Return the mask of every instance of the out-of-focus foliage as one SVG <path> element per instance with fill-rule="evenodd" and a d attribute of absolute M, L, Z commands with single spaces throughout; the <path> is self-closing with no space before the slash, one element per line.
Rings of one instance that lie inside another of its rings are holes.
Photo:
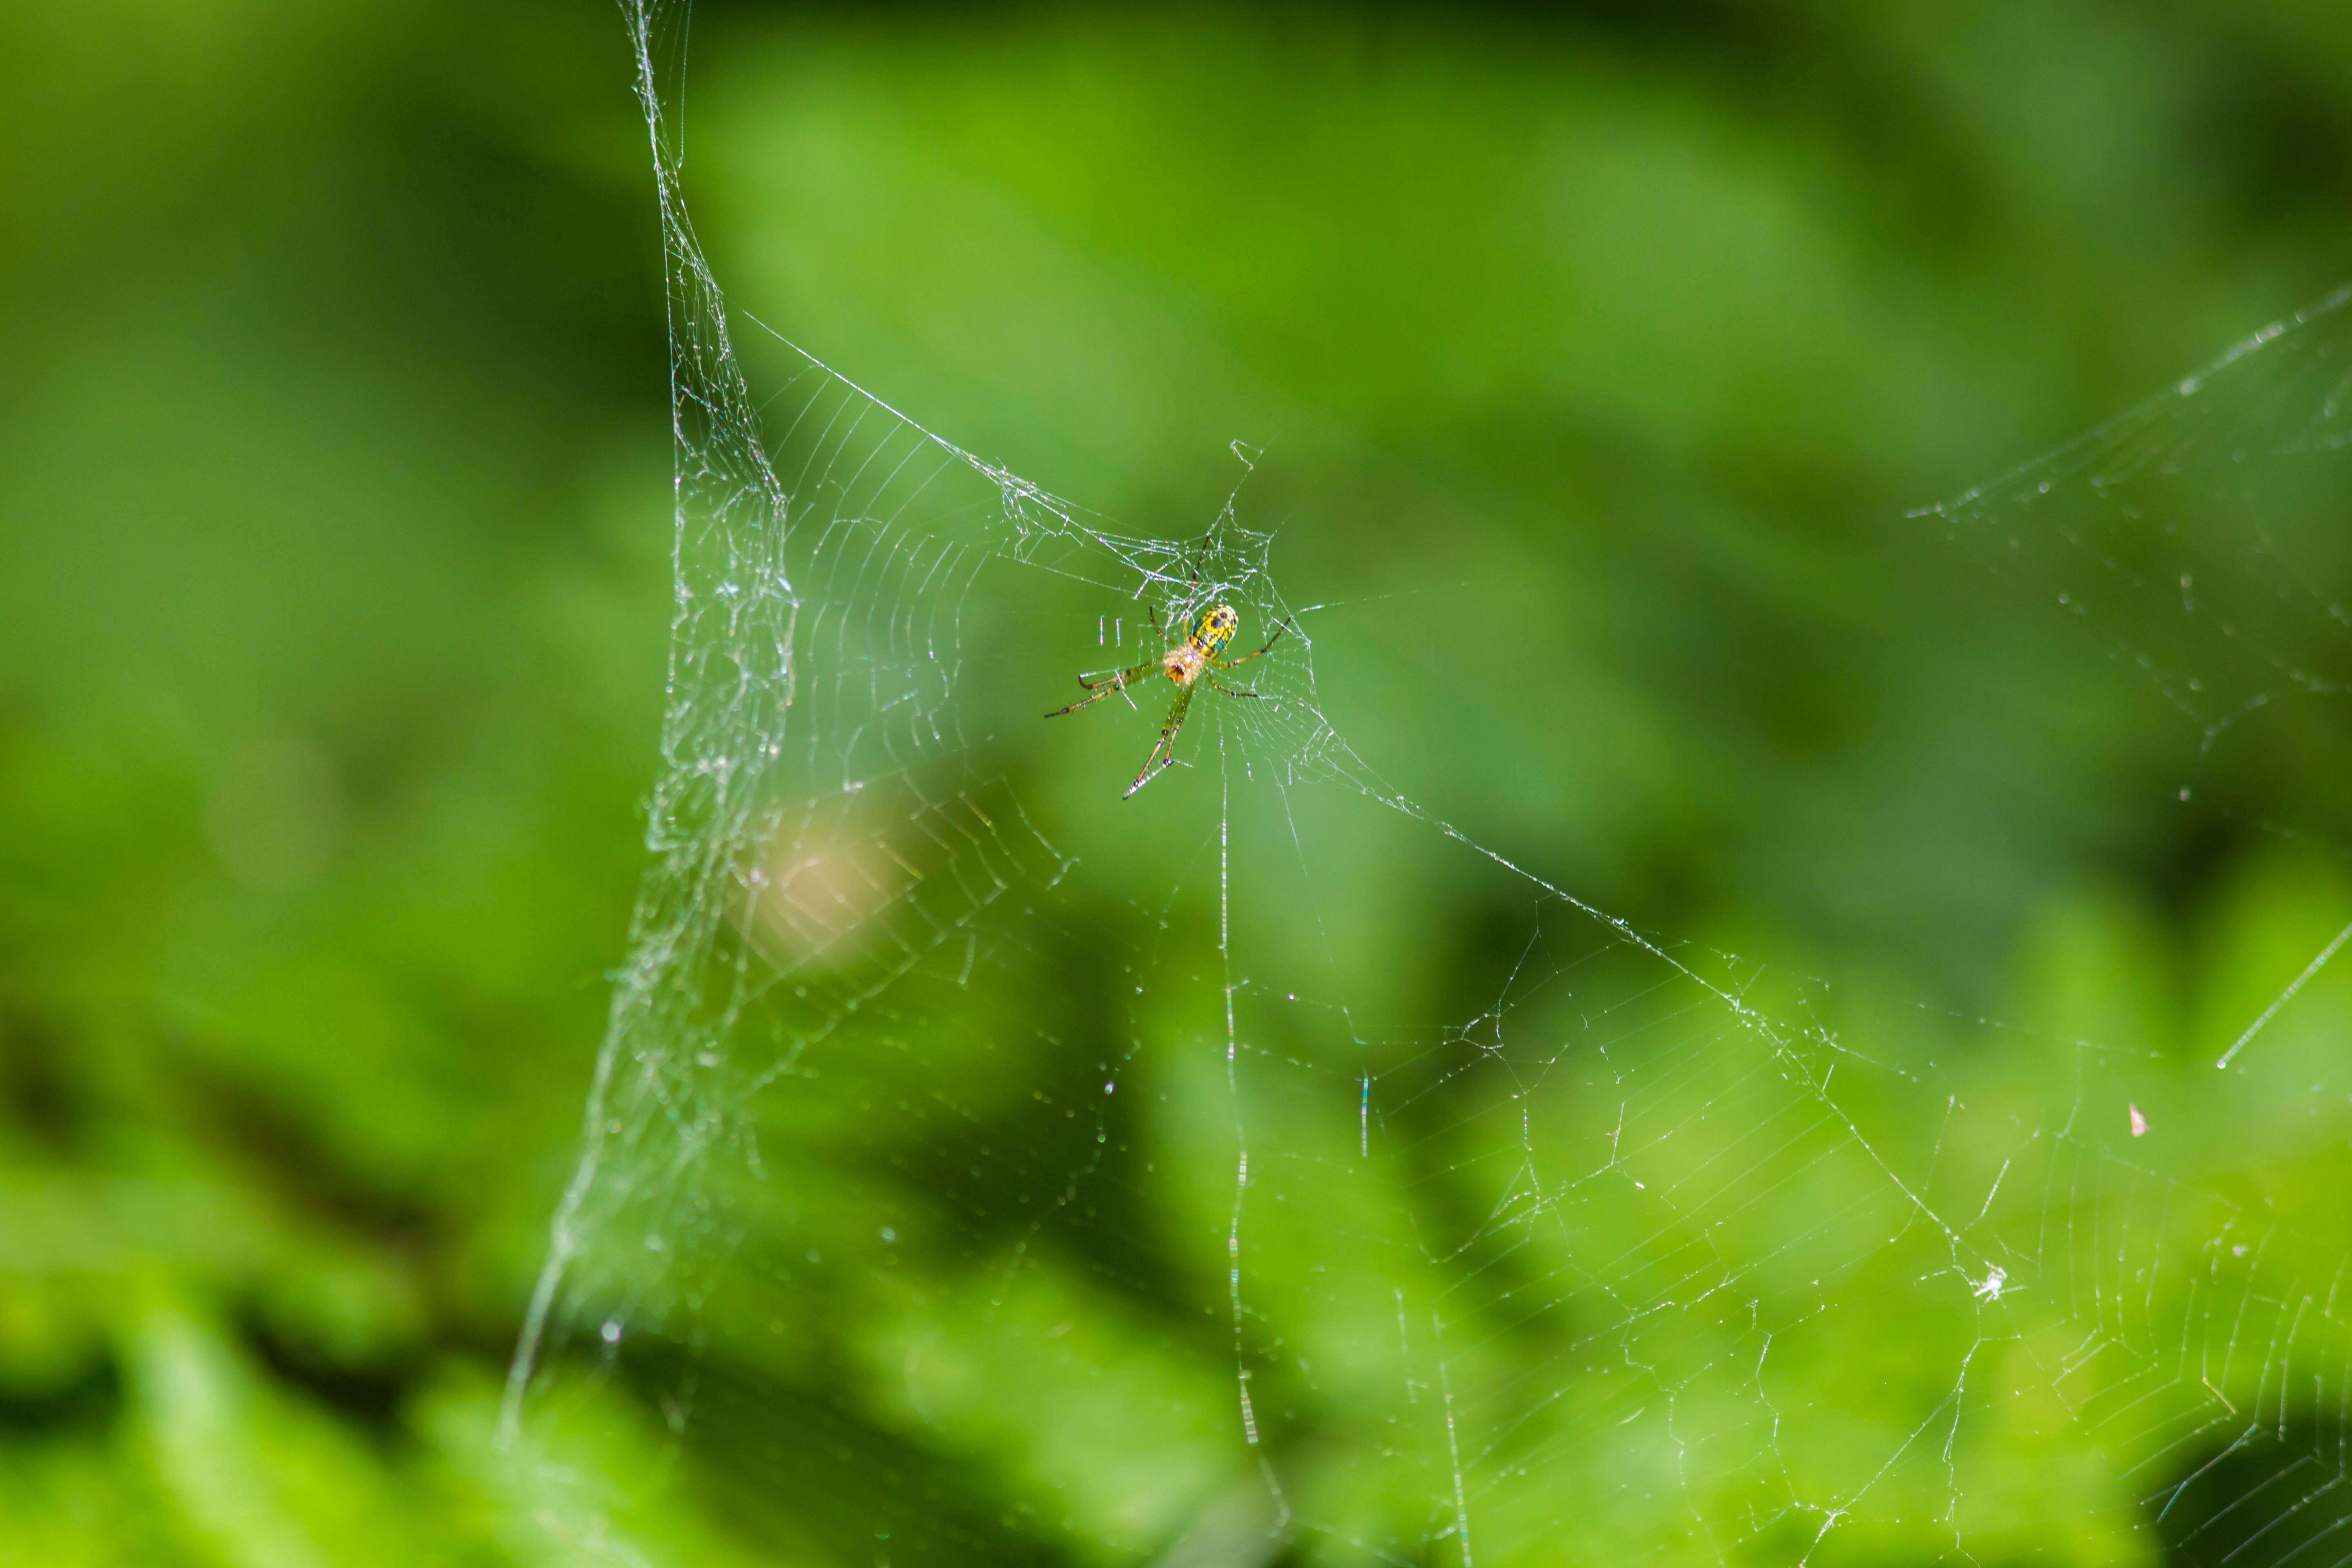
<path fill-rule="evenodd" d="M 2273 0 L 2225 6 L 1595 6 L 1542 22 L 1511 13 L 1096 16 L 702 7 L 688 98 L 698 217 L 736 298 L 936 428 L 1144 531 L 1190 533 L 1222 498 L 1234 436 L 1273 442 L 1251 503 L 1281 520 L 1284 580 L 1328 601 L 1407 590 L 1454 630 L 1437 653 L 1398 637 L 1320 676 L 1354 742 L 1413 793 L 1642 924 L 1887 975 L 1895 991 L 2192 1055 L 2242 1025 L 2344 921 L 2352 889 L 2254 825 L 2344 822 L 2339 779 L 2249 771 L 2226 817 L 2168 809 L 2169 721 L 2139 682 L 1902 516 L 2092 421 L 2352 272 L 2352 16 Z M 876 1366 L 905 1363 L 931 1315 L 992 1325 L 846 1436 L 814 1437 L 804 1390 L 716 1391 L 686 1447 L 626 1381 L 585 1389 L 520 1453 L 491 1442 L 497 1384 L 565 1169 L 636 871 L 667 620 L 668 465 L 656 232 L 618 20 L 589 8 L 104 3 L 0 16 L 11 132 L 0 152 L 0 1563 L 551 1563 L 636 1551 L 657 1562 L 866 1561 L 850 1495 L 746 1496 L 727 1450 L 824 1444 L 918 1471 L 974 1557 L 1130 1562 L 1225 1509 L 1213 1452 L 1232 1371 L 1214 1345 L 1060 1300 L 1048 1275 L 986 1315 L 934 1290 L 835 1352 Z M 1130 1232 L 1121 1271 L 1162 1279 L 1177 1312 L 1222 1301 L 1207 1227 L 1231 1190 L 1172 1191 L 1167 1233 Z M 1498 961 L 1465 902 L 1461 946 L 1409 979 L 1454 1017 L 1492 1001 Z M 1034 1409 L 1037 1355 L 1122 1368 L 1094 1404 Z M 1366 862 L 1366 896 L 1456 892 L 1432 866 L 1390 853 Z M 2320 1051 L 2352 999 L 2321 979 L 2300 1036 Z M 2341 1162 L 2322 1151 L 2274 1198 L 2314 1208 Z M 1065 1517 L 1031 1517 L 1008 1500 L 1061 1484 Z M 1172 1082 L 1171 1133 L 1215 1107 Z M 2155 1113 L 2193 1127 L 2204 1108 L 2189 1087 Z M 1900 1382 L 1905 1324 L 1887 1323 L 1881 1363 Z"/>

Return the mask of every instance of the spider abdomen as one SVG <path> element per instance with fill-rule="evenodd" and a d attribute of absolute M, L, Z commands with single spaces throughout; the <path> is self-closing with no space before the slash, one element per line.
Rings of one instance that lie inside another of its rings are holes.
<path fill-rule="evenodd" d="M 1183 641 L 1169 650 L 1162 659 L 1163 671 L 1171 681 L 1182 686 L 1192 686 L 1233 639 L 1238 626 L 1238 615 L 1230 605 L 1219 605 L 1204 612 L 1190 631 Z"/>

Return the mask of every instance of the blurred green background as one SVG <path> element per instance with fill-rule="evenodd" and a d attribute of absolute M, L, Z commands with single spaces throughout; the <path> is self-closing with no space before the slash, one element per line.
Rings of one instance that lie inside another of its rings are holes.
<path fill-rule="evenodd" d="M 1781 4 L 1102 16 L 1071 10 L 698 6 L 688 81 L 689 199 L 735 300 L 939 432 L 1147 533 L 1194 533 L 1231 487 L 1234 437 L 1268 445 L 1251 492 L 1293 603 L 1416 591 L 1433 627 L 1318 672 L 1356 748 L 1417 799 L 1646 930 L 1719 935 L 1963 1012 L 2126 1033 L 2205 1060 L 2352 914 L 2341 778 L 2251 750 L 2199 779 L 2228 809 L 2183 810 L 2176 797 L 2197 738 L 2128 668 L 1906 515 L 2092 424 L 2352 275 L 2352 15 L 2317 4 Z M 821 1496 L 751 1510 L 628 1415 L 549 1467 L 491 1445 L 498 1384 L 564 1175 L 641 859 L 670 611 L 666 358 L 657 230 L 622 26 L 606 6 L 104 2 L 0 16 L 10 132 L 0 153 L 0 1563 L 850 1562 Z M 942 1536 L 937 1560 L 1144 1561 L 1184 1522 L 1027 1519 L 1003 1477 L 943 1443 L 935 1459 L 983 1531 Z M 1464 892 L 1461 942 L 1419 979 L 1437 1016 L 1465 1018 L 1494 997 L 1496 961 Z M 1369 880 L 1445 899 L 1442 875 L 1397 860 Z M 1101 1355 L 1174 1353 L 1106 1320 Z M 566 1491 L 630 1479 L 624 1517 Z M 2264 1150 L 2215 1157 L 2259 1188 Z M 1166 1380 L 1231 1377 L 1212 1353 Z"/>

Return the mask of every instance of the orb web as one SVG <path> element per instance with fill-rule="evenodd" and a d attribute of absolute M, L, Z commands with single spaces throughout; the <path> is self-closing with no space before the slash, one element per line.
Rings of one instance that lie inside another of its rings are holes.
<path fill-rule="evenodd" d="M 1634 928 L 1384 782 L 1328 714 L 1316 682 L 1318 605 L 1293 603 L 1244 482 L 1203 526 L 1164 538 L 1122 528 L 939 436 L 728 304 L 688 217 L 677 129 L 684 7 L 626 3 L 667 254 L 676 468 L 676 616 L 643 882 L 582 1134 L 509 1385 L 508 1431 L 622 1406 L 657 1413 L 755 1543 L 809 1542 L 845 1561 L 977 1554 L 1116 1562 L 1830 1561 L 1863 1556 L 2324 1563 L 2352 1556 L 2340 1148 L 2348 1126 L 2333 943 L 2257 996 L 2196 1060 L 2127 1024 L 2089 1033 L 1966 1016 Z M 2120 421 L 1924 517 L 2056 610 L 2181 715 L 2180 805 L 2225 814 L 2229 758 L 2306 765 L 2338 747 L 2352 621 L 2319 584 L 2341 580 L 2347 324 L 2341 298 L 2257 338 Z M 1045 726 L 1080 674 L 1149 659 L 1192 615 L 1223 602 L 1242 612 L 1239 649 L 1295 627 L 1245 671 L 1252 700 L 1199 694 L 1171 771 L 1123 803 L 1170 691 L 1157 683 Z M 1493 994 L 1452 1013 L 1351 955 L 1353 921 L 1385 921 L 1402 952 L 1441 947 L 1444 920 L 1363 871 L 1435 853 L 1507 925 Z M 2344 843 L 2343 823 L 2265 824 L 2293 844 Z"/>

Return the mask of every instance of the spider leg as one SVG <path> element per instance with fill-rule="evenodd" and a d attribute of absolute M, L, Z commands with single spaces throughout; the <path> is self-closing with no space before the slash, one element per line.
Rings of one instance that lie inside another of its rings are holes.
<path fill-rule="evenodd" d="M 1158 668 L 1159 662 L 1154 660 L 1116 672 L 1106 680 L 1089 681 L 1083 676 L 1079 678 L 1081 686 L 1088 690 L 1089 695 L 1066 707 L 1045 715 L 1048 718 L 1062 716 L 1123 691 L 1129 685 Z"/>
<path fill-rule="evenodd" d="M 1255 690 L 1237 690 L 1224 687 L 1213 679 L 1204 677 L 1205 682 L 1221 693 L 1229 697 L 1266 700 L 1276 700 Z"/>
<path fill-rule="evenodd" d="M 1212 660 L 1213 665 L 1220 668 L 1232 668 L 1265 655 L 1274 647 L 1285 630 L 1290 629 L 1290 624 L 1286 619 L 1278 623 L 1265 645 L 1255 651 L 1233 660 Z"/>
<path fill-rule="evenodd" d="M 1191 563 L 1188 557 L 1179 557 L 1179 564 L 1190 565 L 1191 573 L 1185 596 L 1181 602 L 1171 603 L 1167 605 L 1168 614 L 1163 634 L 1168 641 L 1181 641 L 1190 629 L 1189 607 L 1198 602 L 1201 573 L 1198 565 Z"/>
<path fill-rule="evenodd" d="M 1108 679 L 1091 680 L 1083 675 L 1078 678 L 1082 687 L 1089 690 L 1102 690 L 1106 695 L 1115 691 L 1161 668 L 1161 660 L 1156 658 L 1114 672 Z"/>
<path fill-rule="evenodd" d="M 1143 768 L 1121 798 L 1130 798 L 1158 773 L 1173 763 L 1172 743 L 1183 723 L 1194 689 L 1191 684 L 1181 689 L 1171 709 L 1159 738 Z"/>

